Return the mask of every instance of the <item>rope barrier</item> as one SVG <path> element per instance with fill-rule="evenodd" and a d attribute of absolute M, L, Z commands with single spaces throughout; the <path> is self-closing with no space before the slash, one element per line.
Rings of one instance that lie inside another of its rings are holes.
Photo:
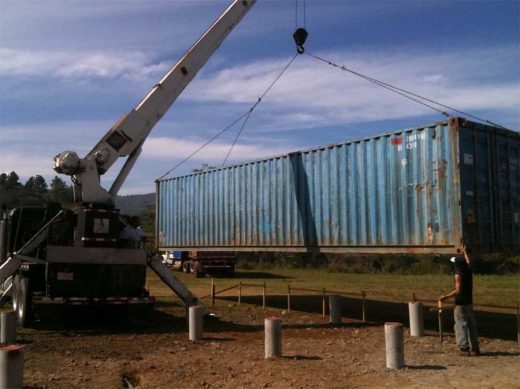
<path fill-rule="evenodd" d="M 334 294 L 345 296 L 363 297 L 367 298 L 369 294 L 365 291 L 357 292 L 347 291 L 329 290 L 325 288 L 316 289 L 312 288 L 300 288 L 291 286 L 288 284 L 290 291 L 315 293 L 316 294 L 322 294 L 325 290 L 327 295 Z M 434 299 L 420 298 L 416 297 L 414 292 L 411 300 L 403 297 L 397 301 L 395 301 L 396 296 L 378 292 L 373 292 L 369 295 L 373 298 L 376 297 L 380 297 L 394 299 L 394 302 L 402 302 L 413 301 L 437 304 L 438 300 Z M 264 287 L 264 284 L 246 283 L 241 283 L 215 292 L 216 295 L 227 291 L 241 287 L 260 288 Z M 517 311 L 517 306 L 505 305 L 483 304 L 473 304 L 474 307 L 489 308 L 509 310 Z M 450 305 L 443 304 L 443 309 L 453 308 L 453 304 L 448 304 Z M 270 288 L 271 290 L 275 289 L 281 291 L 285 288 Z M 211 295 L 206 295 L 200 299 L 211 297 Z"/>

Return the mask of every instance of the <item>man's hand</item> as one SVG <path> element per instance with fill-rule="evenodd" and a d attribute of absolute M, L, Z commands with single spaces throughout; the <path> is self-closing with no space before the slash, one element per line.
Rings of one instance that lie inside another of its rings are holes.
<path fill-rule="evenodd" d="M 446 300 L 447 297 L 444 295 L 442 295 L 438 297 L 438 300 L 442 302 L 442 301 Z"/>

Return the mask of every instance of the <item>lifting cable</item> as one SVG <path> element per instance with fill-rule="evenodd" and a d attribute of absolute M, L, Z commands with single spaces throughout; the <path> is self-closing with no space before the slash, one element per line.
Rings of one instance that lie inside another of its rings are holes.
<path fill-rule="evenodd" d="M 303 27 L 298 27 L 298 4 L 299 0 L 295 0 L 295 31 L 293 34 L 293 38 L 296 44 L 298 54 L 304 54 L 304 48 L 303 46 L 305 42 L 308 35 L 306 28 L 306 4 L 305 0 L 303 0 Z"/>
<path fill-rule="evenodd" d="M 402 96 L 438 112 L 448 117 L 450 116 L 447 112 L 427 103 L 431 103 L 436 105 L 472 118 L 499 128 L 506 128 L 498 124 L 463 111 L 459 110 L 436 101 L 406 90 L 368 76 L 348 68 L 344 65 L 340 65 L 311 53 L 304 53 L 317 60 L 325 63 L 346 72 L 350 73 L 375 84 Z"/>
<path fill-rule="evenodd" d="M 295 29 L 299 28 L 298 27 L 298 2 L 301 0 L 295 0 Z M 303 5 L 303 26 L 305 29 L 306 25 L 306 0 L 304 0 L 302 1 Z"/>
<path fill-rule="evenodd" d="M 249 119 L 251 114 L 253 111 L 281 77 L 293 62 L 298 55 L 296 53 L 288 63 L 277 76 L 269 86 L 264 92 L 258 99 L 257 101 L 250 109 L 247 113 L 243 123 L 232 144 L 229 151 L 226 156 L 222 164 L 222 168 L 224 166 L 236 143 L 237 143 L 238 139 L 246 125 Z"/>
<path fill-rule="evenodd" d="M 232 151 L 247 123 L 251 114 L 260 103 L 293 62 L 298 55 L 296 53 L 285 66 L 255 103 L 244 113 L 227 126 L 220 131 L 197 149 L 157 179 L 158 181 L 163 179 L 190 159 L 219 137 L 220 136 L 242 120 L 244 120 L 240 129 L 226 157 L 222 166 L 224 165 Z"/>

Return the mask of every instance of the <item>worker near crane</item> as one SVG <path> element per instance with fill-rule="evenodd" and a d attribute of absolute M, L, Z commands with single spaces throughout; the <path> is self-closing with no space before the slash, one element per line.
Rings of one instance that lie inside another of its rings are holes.
<path fill-rule="evenodd" d="M 445 295 L 440 295 L 439 300 L 443 301 L 454 296 L 455 300 L 454 314 L 455 326 L 454 325 L 457 346 L 461 355 L 480 355 L 476 321 L 473 312 L 473 300 L 472 295 L 473 283 L 471 265 L 471 259 L 469 249 L 463 245 L 463 256 L 456 256 L 449 259 L 453 263 L 454 269 L 455 289 L 451 292 Z"/>
<path fill-rule="evenodd" d="M 129 218 L 129 223 L 121 232 L 119 237 L 121 246 L 125 248 L 141 248 L 144 241 L 144 235 L 140 227 L 140 221 L 137 216 L 133 216 Z"/>

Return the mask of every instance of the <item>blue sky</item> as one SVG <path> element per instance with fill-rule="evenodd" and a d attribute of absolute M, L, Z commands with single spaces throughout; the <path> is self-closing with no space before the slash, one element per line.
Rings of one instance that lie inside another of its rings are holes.
<path fill-rule="evenodd" d="M 0 0 L 0 171 L 16 171 L 23 179 L 39 173 L 49 179 L 54 176 L 52 157 L 63 150 L 75 150 L 81 157 L 87 153 L 120 116 L 132 109 L 226 7 L 230 1 L 14 1 Z M 416 92 L 516 130 L 520 129 L 520 44 L 519 39 L 520 1 L 314 1 L 306 0 L 307 50 L 371 76 Z M 295 0 L 258 0 L 257 4 L 227 39 L 152 132 L 144 147 L 144 151 L 122 189 L 121 194 L 154 192 L 154 181 L 209 138 L 237 118 L 251 106 L 295 53 L 292 35 L 295 28 Z M 234 163 L 440 121 L 443 116 L 373 85 L 305 56 L 299 56 L 253 114 L 228 162 Z M 204 163 L 220 167 L 238 129 L 238 125 L 172 174 L 185 174 Z M 118 169 L 114 167 L 102 178 L 107 187 Z"/>

